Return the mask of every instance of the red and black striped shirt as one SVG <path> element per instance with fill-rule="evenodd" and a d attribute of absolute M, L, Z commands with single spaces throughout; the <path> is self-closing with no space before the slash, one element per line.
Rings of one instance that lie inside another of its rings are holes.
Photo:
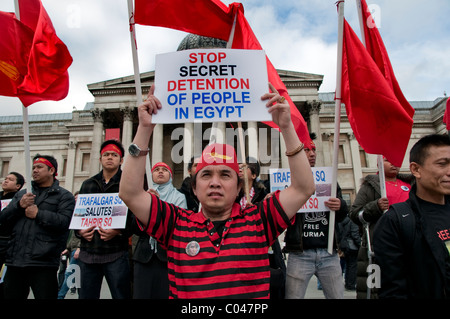
<path fill-rule="evenodd" d="M 230 218 L 226 221 L 222 236 L 220 237 L 211 221 L 205 218 L 202 212 L 195 213 L 167 203 L 152 194 L 152 202 L 148 226 L 145 230 L 149 235 L 157 239 L 162 246 L 167 250 L 170 288 L 170 298 L 269 298 L 269 287 L 270 277 L 268 253 L 268 249 L 290 223 L 288 218 L 279 202 L 279 190 L 274 196 L 254 206 L 241 210 L 239 203 L 233 205 Z M 193 247 L 191 250 L 187 247 L 190 242 Z"/>

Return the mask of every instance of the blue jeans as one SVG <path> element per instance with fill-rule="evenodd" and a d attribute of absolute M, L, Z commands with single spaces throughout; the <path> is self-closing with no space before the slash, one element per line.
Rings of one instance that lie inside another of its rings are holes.
<path fill-rule="evenodd" d="M 91 264 L 85 263 L 80 260 L 78 262 L 80 266 L 81 274 L 81 285 L 79 293 L 81 299 L 99 299 L 103 277 L 104 275 L 107 282 L 113 299 L 131 299 L 131 286 L 130 267 L 129 263 L 128 252 L 124 252 L 122 256 L 115 261 L 101 264 L 102 263 Z"/>
<path fill-rule="evenodd" d="M 70 287 L 68 287 L 67 282 L 68 277 L 73 273 L 73 271 L 67 270 L 65 271 L 64 280 L 58 293 L 58 299 L 64 299 Z M 76 250 L 73 250 L 71 253 L 69 266 L 70 265 L 73 265 L 78 263 L 78 260 L 74 258 L 74 255 Z"/>
<path fill-rule="evenodd" d="M 344 295 L 344 288 L 341 265 L 337 253 L 329 254 L 326 249 L 309 249 L 299 253 L 289 253 L 287 265 L 286 292 L 286 299 L 304 299 L 310 279 L 314 275 L 316 275 L 322 286 L 325 298 L 330 299 L 342 299 Z"/>

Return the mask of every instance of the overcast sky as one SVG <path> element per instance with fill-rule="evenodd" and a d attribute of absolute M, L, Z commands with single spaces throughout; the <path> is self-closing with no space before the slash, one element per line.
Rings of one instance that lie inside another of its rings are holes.
<path fill-rule="evenodd" d="M 127 0 L 41 0 L 52 20 L 58 35 L 67 46 L 73 58 L 73 64 L 69 67 L 70 85 L 69 94 L 64 100 L 57 102 L 41 102 L 31 105 L 28 109 L 30 114 L 71 112 L 74 108 L 83 109 L 86 103 L 95 100 L 87 89 L 88 84 L 131 75 L 133 71 L 127 9 Z M 450 2 L 446 0 L 365 0 L 372 9 L 391 60 L 398 81 L 407 99 L 412 101 L 433 100 L 444 95 L 444 90 L 450 96 Z M 243 0 L 246 17 L 267 55 L 276 68 L 324 75 L 324 80 L 319 92 L 334 92 L 336 79 L 337 15 L 335 0 Z M 155 54 L 174 51 L 187 33 L 167 29 L 145 26 L 136 26 L 140 72 L 154 71 Z M 21 102 L 16 98 L 0 97 L 0 115 L 22 115 Z M 355 0 L 347 0 L 345 4 L 345 17 L 359 36 L 360 32 Z M 0 0 L 0 11 L 14 11 L 14 0 Z M 235 1 L 222 1 L 227 4 Z"/>

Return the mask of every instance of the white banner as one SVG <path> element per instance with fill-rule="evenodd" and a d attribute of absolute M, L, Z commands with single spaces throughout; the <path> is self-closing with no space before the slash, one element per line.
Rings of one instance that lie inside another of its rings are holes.
<path fill-rule="evenodd" d="M 77 200 L 69 229 L 85 229 L 94 226 L 106 229 L 112 228 L 113 229 L 125 229 L 128 209 L 127 207 L 120 198 L 117 193 L 104 193 L 100 194 L 79 194 Z"/>
<path fill-rule="evenodd" d="M 155 76 L 155 94 L 164 106 L 152 118 L 153 123 L 219 122 L 260 121 L 272 121 L 271 115 L 267 111 L 266 102 L 261 100 L 261 96 L 268 92 L 268 80 L 266 58 L 264 51 L 260 50 L 212 49 L 196 49 L 156 55 Z"/>
<path fill-rule="evenodd" d="M 0 203 L 1 204 L 0 211 L 7 207 L 8 205 L 11 201 L 13 199 L 7 199 L 5 200 L 1 200 Z"/>
<path fill-rule="evenodd" d="M 312 173 L 315 181 L 316 191 L 303 206 L 298 212 L 301 213 L 330 211 L 330 209 L 323 203 L 331 197 L 332 175 L 332 167 L 312 167 Z M 270 179 L 270 187 L 271 192 L 287 188 L 291 182 L 290 169 L 269 169 Z"/>

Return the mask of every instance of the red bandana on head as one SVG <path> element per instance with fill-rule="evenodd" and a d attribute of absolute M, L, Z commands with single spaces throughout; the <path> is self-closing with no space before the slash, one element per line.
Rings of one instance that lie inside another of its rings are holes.
<path fill-rule="evenodd" d="M 235 149 L 231 145 L 225 144 L 211 144 L 206 147 L 203 152 L 200 160 L 197 166 L 196 173 L 197 173 L 203 168 L 210 165 L 225 165 L 229 167 L 235 171 L 239 176 L 239 165 L 237 161 Z"/>
<path fill-rule="evenodd" d="M 165 167 L 170 172 L 170 176 L 174 176 L 173 175 L 171 168 L 165 163 L 163 162 L 159 162 L 157 163 L 152 167 L 151 172 L 153 172 L 157 167 L 162 166 L 160 167 Z"/>
<path fill-rule="evenodd" d="M 315 152 L 316 148 L 315 144 L 312 139 L 307 140 L 309 141 L 304 142 L 304 147 L 305 149 L 314 150 Z"/>
<path fill-rule="evenodd" d="M 56 169 L 49 160 L 48 160 L 44 158 L 40 157 L 41 158 L 37 158 L 33 163 L 34 164 L 38 163 L 42 163 L 46 165 L 51 168 L 55 168 L 55 174 L 53 175 L 57 176 L 58 175 L 56 171 Z"/>
<path fill-rule="evenodd" d="M 106 152 L 114 152 L 120 155 L 120 157 L 123 157 L 122 151 L 120 149 L 117 145 L 113 144 L 107 144 L 101 151 L 101 155 Z"/>

